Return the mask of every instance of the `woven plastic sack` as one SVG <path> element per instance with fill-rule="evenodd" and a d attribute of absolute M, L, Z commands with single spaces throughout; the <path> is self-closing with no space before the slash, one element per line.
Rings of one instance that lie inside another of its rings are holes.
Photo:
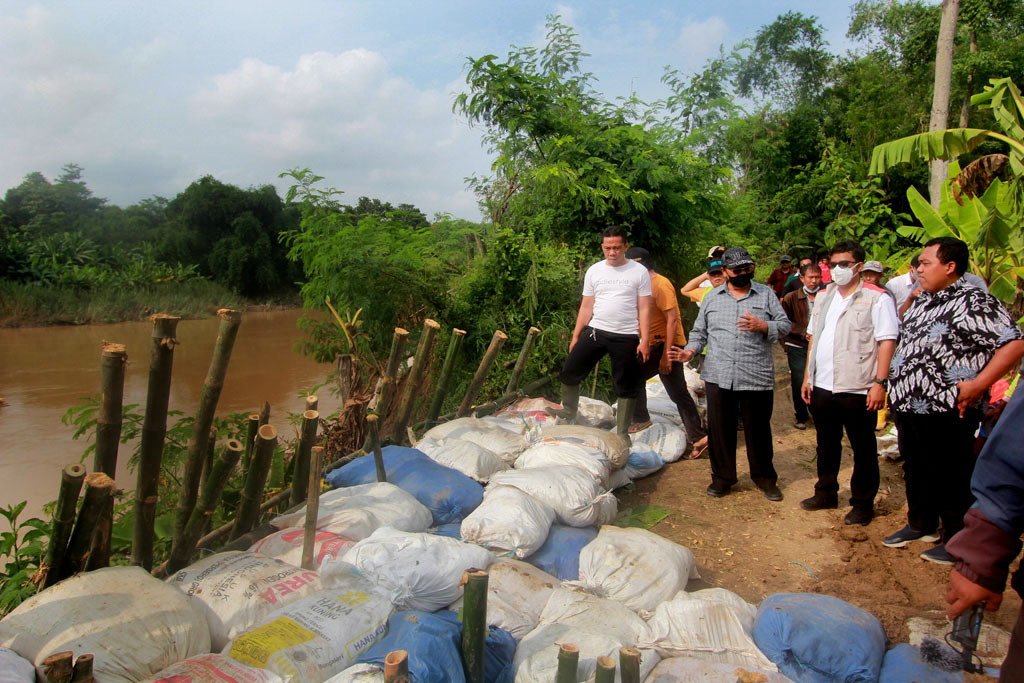
<path fill-rule="evenodd" d="M 509 465 L 496 454 L 474 442 L 461 439 L 451 438 L 437 440 L 424 438 L 416 444 L 416 448 L 441 465 L 452 468 L 481 483 L 486 483 L 494 472 L 508 469 Z"/>
<path fill-rule="evenodd" d="M 508 486 L 492 486 L 487 488 L 482 504 L 463 520 L 461 527 L 461 540 L 483 546 L 500 555 L 510 554 L 519 559 L 526 558 L 538 550 L 544 543 L 555 517 L 555 512 L 551 507 L 516 488 Z"/>
<path fill-rule="evenodd" d="M 508 421 L 521 424 L 526 430 L 539 425 L 554 424 L 557 419 L 546 409 L 561 409 L 560 405 L 542 398 L 523 398 L 498 412 L 495 417 Z"/>
<path fill-rule="evenodd" d="M 522 639 L 517 649 L 514 662 L 516 683 L 550 683 L 555 680 L 560 644 L 569 643 L 579 647 L 579 656 L 576 681 L 584 681 L 592 678 L 596 670 L 596 659 L 601 656 L 611 656 L 618 664 L 620 648 L 629 644 L 601 632 L 593 633 L 564 624 L 541 624 Z M 644 680 L 661 658 L 654 650 L 641 649 L 640 680 Z M 621 673 L 617 665 L 615 681 L 621 681 Z"/>
<path fill-rule="evenodd" d="M 879 679 L 879 683 L 905 683 L 911 681 L 918 681 L 932 683 L 960 683 L 964 678 L 960 675 L 941 670 L 924 661 L 918 648 L 905 643 L 896 646 L 888 651 L 884 657 Z"/>
<path fill-rule="evenodd" d="M 688 438 L 686 432 L 680 425 L 664 422 L 654 422 L 651 426 L 631 435 L 633 448 L 646 447 L 656 452 L 666 464 L 679 460 L 686 451 L 688 444 Z"/>
<path fill-rule="evenodd" d="M 423 531 L 431 525 L 433 520 L 431 512 L 411 494 L 392 483 L 375 482 L 339 488 L 323 493 L 319 500 L 317 530 L 330 532 L 357 541 L 367 537 L 382 526 L 389 526 L 407 531 Z M 303 528 L 307 508 L 303 507 L 296 512 L 276 517 L 270 523 L 279 529 L 292 528 Z"/>
<path fill-rule="evenodd" d="M 629 460 L 626 466 L 621 470 L 631 480 L 645 477 L 658 471 L 664 467 L 665 462 L 658 453 L 645 444 L 640 443 L 632 446 Z"/>
<path fill-rule="evenodd" d="M 674 657 L 662 659 L 646 678 L 644 683 L 707 683 L 721 681 L 758 680 L 767 683 L 789 683 L 790 679 L 777 672 L 745 668 L 738 665 L 708 661 L 694 657 Z"/>
<path fill-rule="evenodd" d="M 245 665 L 225 655 L 217 654 L 206 654 L 190 658 L 177 663 L 161 671 L 144 683 L 282 683 L 281 677 L 270 671 Z"/>
<path fill-rule="evenodd" d="M 5 648 L 0 648 L 0 683 L 35 683 L 36 679 L 35 668 L 31 662 L 25 659 L 12 650 Z"/>
<path fill-rule="evenodd" d="M 683 423 L 676 405 L 669 396 L 659 377 L 655 376 L 647 381 L 645 385 L 647 397 L 647 406 L 651 419 L 656 423 L 666 423 L 679 426 Z"/>
<path fill-rule="evenodd" d="M 579 557 L 583 548 L 597 537 L 598 531 L 592 527 L 577 528 L 553 523 L 546 540 L 539 550 L 527 558 L 527 562 L 563 581 L 579 579 Z"/>
<path fill-rule="evenodd" d="M 544 441 L 526 448 L 515 462 L 514 467 L 520 469 L 554 466 L 571 465 L 589 472 L 600 484 L 603 489 L 607 489 L 611 472 L 610 463 L 602 450 L 584 445 L 562 441 Z"/>
<path fill-rule="evenodd" d="M 607 457 L 612 469 L 618 469 L 624 466 L 629 456 L 629 444 L 615 433 L 595 428 L 577 425 L 550 425 L 534 431 L 529 434 L 530 443 L 537 443 L 548 440 L 567 441 L 584 445 L 601 450 Z"/>
<path fill-rule="evenodd" d="M 619 602 L 602 598 L 570 586 L 559 586 L 552 592 L 539 618 L 539 624 L 562 624 L 584 631 L 606 635 L 631 646 L 650 641 L 647 623 L 631 609 Z"/>
<path fill-rule="evenodd" d="M 269 535 L 252 545 L 247 551 L 273 558 L 294 566 L 301 566 L 305 531 L 301 528 L 287 528 Z M 318 569 L 325 558 L 338 559 L 356 542 L 328 531 L 318 531 L 314 534 L 313 553 L 313 569 Z"/>
<path fill-rule="evenodd" d="M 518 641 L 540 624 L 540 617 L 552 593 L 561 584 L 557 578 L 525 562 L 506 558 L 493 562 L 488 571 L 487 624 L 506 630 Z M 462 608 L 464 598 L 460 598 L 448 608 L 457 614 Z"/>
<path fill-rule="evenodd" d="M 617 499 L 600 484 L 589 472 L 570 465 L 504 471 L 493 475 L 489 486 L 505 485 L 517 488 L 554 509 L 559 521 L 563 524 L 580 527 L 597 526 L 614 521 L 617 513 Z"/>
<path fill-rule="evenodd" d="M 602 429 L 614 428 L 616 423 L 614 410 L 612 406 L 600 400 L 580 396 L 579 401 L 577 419 L 578 425 Z"/>
<path fill-rule="evenodd" d="M 527 444 L 525 438 L 520 432 L 521 426 L 517 423 L 506 423 L 505 427 L 494 423 L 503 419 L 492 420 L 470 417 L 463 417 L 435 426 L 423 435 L 424 439 L 441 440 L 451 438 L 457 438 L 475 443 L 496 454 L 510 465 Z"/>
<path fill-rule="evenodd" d="M 210 651 L 209 628 L 203 616 L 184 594 L 138 567 L 110 567 L 80 574 L 65 580 L 26 600 L 0 621 L 0 645 L 33 662 L 40 680 L 45 680 L 41 664 L 50 655 L 67 650 L 94 654 L 94 673 L 97 681 L 127 683 L 146 679 L 175 662 Z"/>

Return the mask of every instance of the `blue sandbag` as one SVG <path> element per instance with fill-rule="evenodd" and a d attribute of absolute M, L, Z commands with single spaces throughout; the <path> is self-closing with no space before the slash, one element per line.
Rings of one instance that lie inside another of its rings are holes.
<path fill-rule="evenodd" d="M 594 527 L 577 528 L 553 523 L 545 542 L 539 549 L 525 560 L 531 564 L 555 576 L 561 580 L 579 580 L 579 555 L 583 547 L 596 538 L 599 531 Z"/>
<path fill-rule="evenodd" d="M 769 596 L 761 603 L 756 614 L 752 635 L 757 646 L 784 674 L 795 681 L 811 683 L 864 683 L 878 681 L 886 646 L 886 637 L 881 623 L 868 612 L 831 596 L 806 593 L 786 593 Z"/>
<path fill-rule="evenodd" d="M 940 683 L 961 683 L 963 679 L 960 675 L 941 670 L 930 665 L 923 660 L 918 648 L 905 643 L 896 646 L 886 653 L 883 662 L 879 679 L 879 683 L 913 683 L 917 682 Z"/>
<path fill-rule="evenodd" d="M 443 524 L 432 528 L 428 531 L 436 535 L 449 537 L 458 540 L 462 540 L 460 523 L 452 523 L 450 524 Z"/>
<path fill-rule="evenodd" d="M 484 489 L 479 483 L 458 471 L 437 463 L 418 450 L 396 446 L 386 446 L 382 451 L 387 480 L 411 494 L 432 512 L 434 526 L 451 523 L 459 523 L 481 503 Z M 376 471 L 374 459 L 371 455 L 363 456 L 328 474 L 326 478 L 329 484 L 336 488 L 376 482 Z"/>

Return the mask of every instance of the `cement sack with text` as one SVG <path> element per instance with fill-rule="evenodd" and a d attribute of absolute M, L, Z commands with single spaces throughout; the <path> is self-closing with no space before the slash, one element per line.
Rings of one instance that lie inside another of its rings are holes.
<path fill-rule="evenodd" d="M 265 537 L 251 546 L 247 552 L 254 553 L 273 558 L 297 567 L 302 565 L 302 555 L 305 531 L 302 527 L 282 529 Z M 339 559 L 356 541 L 327 531 L 316 531 L 313 540 L 313 569 L 317 570 L 326 558 Z"/>

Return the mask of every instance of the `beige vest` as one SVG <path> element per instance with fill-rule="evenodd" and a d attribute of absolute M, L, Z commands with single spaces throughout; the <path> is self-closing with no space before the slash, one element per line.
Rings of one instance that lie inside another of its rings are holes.
<path fill-rule="evenodd" d="M 860 282 L 857 288 L 851 295 L 851 301 L 838 319 L 833 348 L 833 360 L 834 374 L 833 393 L 854 392 L 870 389 L 876 376 L 878 345 L 874 337 L 875 332 L 872 316 L 872 309 L 879 298 L 888 295 L 884 290 Z M 830 306 L 838 295 L 838 287 L 832 283 L 823 295 L 817 295 L 814 304 L 814 328 L 812 332 L 812 340 L 819 339 Z M 817 353 L 813 346 L 807 358 L 807 377 L 812 386 L 815 374 L 815 358 Z"/>

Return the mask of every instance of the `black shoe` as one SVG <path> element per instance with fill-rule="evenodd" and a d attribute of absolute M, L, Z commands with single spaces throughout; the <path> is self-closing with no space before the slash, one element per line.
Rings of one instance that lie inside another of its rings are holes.
<path fill-rule="evenodd" d="M 849 525 L 859 525 L 866 526 L 873 520 L 873 509 L 869 508 L 853 507 L 844 519 L 844 524 Z"/>
<path fill-rule="evenodd" d="M 838 507 L 838 502 L 837 497 L 832 497 L 815 494 L 815 495 L 800 502 L 800 507 L 805 510 L 810 511 L 814 511 L 826 509 L 834 509 Z"/>
<path fill-rule="evenodd" d="M 951 565 L 955 564 L 956 559 L 946 551 L 944 544 L 941 544 L 921 553 L 920 557 L 931 562 L 943 565 Z"/>
<path fill-rule="evenodd" d="M 730 486 L 713 483 L 707 487 L 706 492 L 708 496 L 715 497 L 722 497 L 730 493 L 731 488 Z"/>
<path fill-rule="evenodd" d="M 940 539 L 939 534 L 933 531 L 929 532 L 920 531 L 915 529 L 908 524 L 900 530 L 886 538 L 882 541 L 883 545 L 887 547 L 898 548 L 903 547 L 914 541 L 935 542 Z"/>
<path fill-rule="evenodd" d="M 763 487 L 762 490 L 766 498 L 770 501 L 779 501 L 783 500 L 783 495 L 777 484 L 770 484 Z"/>

